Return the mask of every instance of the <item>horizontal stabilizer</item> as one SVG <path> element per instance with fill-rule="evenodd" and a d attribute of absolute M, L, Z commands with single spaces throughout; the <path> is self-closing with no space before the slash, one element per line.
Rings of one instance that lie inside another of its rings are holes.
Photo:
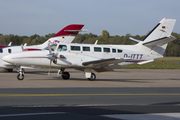
<path fill-rule="evenodd" d="M 150 60 L 144 61 L 138 63 L 136 63 L 140 65 L 145 64 L 151 62 L 155 61 L 154 60 L 154 59 Z"/>
<path fill-rule="evenodd" d="M 151 41 L 145 42 L 143 42 L 143 46 L 144 45 L 148 47 L 151 48 L 156 45 L 160 46 L 164 46 L 163 45 L 168 43 L 176 39 L 175 37 L 171 35 L 172 36 L 166 37 L 165 37 Z"/>
<path fill-rule="evenodd" d="M 131 37 L 128 38 L 128 39 L 134 42 L 139 43 L 141 41 L 136 39 L 135 39 Z"/>

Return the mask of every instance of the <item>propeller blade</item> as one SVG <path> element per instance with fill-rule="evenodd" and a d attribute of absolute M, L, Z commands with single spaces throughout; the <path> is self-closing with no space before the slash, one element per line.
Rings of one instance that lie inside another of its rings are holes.
<path fill-rule="evenodd" d="M 50 44 L 48 42 L 48 47 L 50 55 L 52 52 Z"/>
<path fill-rule="evenodd" d="M 23 52 L 24 50 L 23 45 L 21 43 L 21 48 Z"/>
<path fill-rule="evenodd" d="M 48 74 L 49 77 L 50 75 L 50 71 L 52 60 L 50 60 L 50 64 Z"/>

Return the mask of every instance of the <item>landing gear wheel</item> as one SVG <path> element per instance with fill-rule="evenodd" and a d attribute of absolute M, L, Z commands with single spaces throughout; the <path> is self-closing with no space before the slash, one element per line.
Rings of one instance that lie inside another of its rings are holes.
<path fill-rule="evenodd" d="M 89 81 L 94 81 L 96 79 L 96 75 L 93 73 L 91 73 L 91 78 L 88 78 Z"/>
<path fill-rule="evenodd" d="M 23 80 L 24 78 L 24 74 L 20 74 L 20 72 L 17 76 L 18 81 L 19 80 Z"/>
<path fill-rule="evenodd" d="M 69 72 L 63 72 L 62 77 L 64 79 L 69 79 L 70 77 L 70 76 Z"/>

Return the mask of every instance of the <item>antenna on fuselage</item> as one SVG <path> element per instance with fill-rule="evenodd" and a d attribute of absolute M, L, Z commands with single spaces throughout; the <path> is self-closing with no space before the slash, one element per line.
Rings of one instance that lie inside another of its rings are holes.
<path fill-rule="evenodd" d="M 97 39 L 94 44 L 97 45 L 98 41 Z"/>
<path fill-rule="evenodd" d="M 25 42 L 24 47 L 27 46 L 27 42 L 26 44 Z"/>
<path fill-rule="evenodd" d="M 10 46 L 11 46 L 12 42 L 11 42 L 7 45 Z"/>

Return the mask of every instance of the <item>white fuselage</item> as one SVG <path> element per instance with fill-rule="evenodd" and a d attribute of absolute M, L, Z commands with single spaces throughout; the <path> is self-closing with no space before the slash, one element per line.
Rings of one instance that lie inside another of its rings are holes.
<path fill-rule="evenodd" d="M 24 52 L 31 51 L 31 52 L 34 51 L 41 51 L 43 49 L 47 48 L 48 44 L 57 44 L 61 42 L 64 42 L 66 39 L 69 43 L 70 42 L 76 37 L 74 35 L 68 36 L 64 35 L 62 39 L 62 36 L 58 37 L 55 37 L 51 38 L 42 44 L 38 45 L 27 46 L 23 46 L 24 47 L 22 48 L 22 46 L 7 46 L 2 48 L 0 48 L 0 68 L 11 69 L 13 69 L 17 67 L 15 64 L 11 64 L 6 62 L 2 60 L 3 57 L 7 55 L 13 54 L 18 52 L 22 52 L 23 50 L 21 49 L 25 49 L 24 50 Z"/>
<path fill-rule="evenodd" d="M 121 66 L 136 63 L 154 59 L 154 58 L 163 57 L 159 55 L 153 55 L 147 47 L 143 48 L 143 45 L 140 50 L 138 44 L 136 45 L 104 45 L 84 44 L 67 44 L 63 43 L 58 46 L 64 46 L 67 48 L 66 49 L 57 51 L 53 51 L 58 53 L 57 58 L 58 56 L 57 62 L 56 64 L 52 63 L 51 66 L 60 67 L 81 67 L 86 68 L 81 63 L 95 60 L 101 60 L 111 58 L 120 58 L 127 59 L 127 61 L 126 62 L 122 62 L 117 65 Z M 13 54 L 10 56 L 5 56 L 4 59 L 8 62 L 15 65 L 26 66 L 50 66 L 50 60 L 45 57 L 49 54 L 49 50 L 44 50 L 40 51 L 26 51 Z M 64 57 L 60 57 L 61 54 Z"/>
<path fill-rule="evenodd" d="M 0 57 L 0 68 L 15 68 L 15 66 L 4 61 L 2 59 L 4 56 L 19 52 L 20 52 L 22 51 L 22 47 L 20 46 L 8 46 L 4 48 L 1 48 Z M 28 48 L 29 51 L 34 50 L 39 50 L 43 49 L 44 46 L 39 45 L 35 45 L 33 46 L 25 46 L 24 49 L 27 50 Z"/>

